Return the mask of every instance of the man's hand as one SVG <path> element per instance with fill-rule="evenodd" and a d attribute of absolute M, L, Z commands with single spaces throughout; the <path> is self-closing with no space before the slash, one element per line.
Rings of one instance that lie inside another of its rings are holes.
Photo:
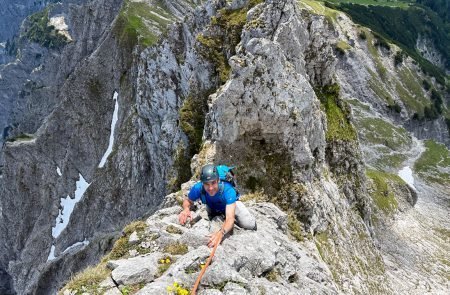
<path fill-rule="evenodd" d="M 189 208 L 185 209 L 179 214 L 179 221 L 181 225 L 184 225 L 189 217 L 192 221 L 192 213 Z"/>
<path fill-rule="evenodd" d="M 208 243 L 208 247 L 213 248 L 217 243 L 221 243 L 221 242 L 223 238 L 223 234 L 221 230 L 217 231 L 219 232 L 212 233 L 208 235 L 209 239 Z"/>

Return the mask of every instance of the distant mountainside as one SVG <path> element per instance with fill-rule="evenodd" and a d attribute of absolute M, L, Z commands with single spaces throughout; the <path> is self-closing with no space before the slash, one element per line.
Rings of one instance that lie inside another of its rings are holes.
<path fill-rule="evenodd" d="M 448 289 L 449 257 L 450 109 L 447 14 L 440 11 L 445 2 L 410 1 L 218 0 L 67 0 L 22 4 L 10 27 L 2 18 L 0 28 L 14 37 L 0 46 L 4 58 L 0 74 L 0 294 L 164 294 L 190 288 L 208 252 L 201 237 L 218 225 L 203 218 L 189 230 L 176 223 L 181 199 L 197 179 L 202 165 L 212 162 L 235 166 L 241 195 L 259 222 L 256 233 L 235 228 L 235 234 L 222 244 L 200 287 L 202 294 L 292 294 L 299 290 L 330 294 L 445 294 Z M 16 9 L 17 1 L 1 0 L 7 9 Z"/>

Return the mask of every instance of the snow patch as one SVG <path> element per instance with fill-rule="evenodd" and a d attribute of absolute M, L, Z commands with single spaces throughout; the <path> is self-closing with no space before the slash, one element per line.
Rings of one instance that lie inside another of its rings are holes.
<path fill-rule="evenodd" d="M 115 106 L 113 114 L 113 116 L 111 124 L 111 132 L 109 141 L 109 145 L 98 166 L 99 168 L 103 168 L 109 155 L 111 154 L 114 142 L 114 136 L 115 126 L 118 120 L 118 111 L 119 107 L 118 100 L 118 93 L 114 92 L 113 98 L 115 101 Z"/>
<path fill-rule="evenodd" d="M 413 177 L 411 168 L 409 166 L 405 166 L 403 169 L 398 172 L 398 176 L 403 179 L 406 183 L 416 190 L 415 186 L 414 185 L 414 179 Z"/>
<path fill-rule="evenodd" d="M 56 246 L 52 245 L 51 248 L 47 261 L 48 261 L 52 260 L 56 258 L 54 254 L 55 254 L 55 247 Z"/>
<path fill-rule="evenodd" d="M 58 166 L 56 170 L 58 175 L 61 176 L 62 176 L 62 175 L 61 171 L 59 167 Z"/>
<path fill-rule="evenodd" d="M 91 183 L 87 183 L 81 174 L 79 174 L 79 179 L 76 183 L 75 199 L 71 199 L 69 194 L 66 198 L 61 198 L 61 207 L 63 207 L 59 210 L 59 214 L 56 220 L 56 225 L 52 229 L 52 237 L 57 238 L 68 224 L 69 220 L 74 208 L 75 204 L 80 201 L 84 193 L 87 189 Z"/>
<path fill-rule="evenodd" d="M 63 16 L 54 16 L 49 19 L 49 23 L 48 24 L 55 27 L 59 34 L 63 35 L 70 41 L 72 41 L 73 40 L 70 35 L 68 31 L 68 26 L 65 21 L 65 17 Z"/>
<path fill-rule="evenodd" d="M 77 246 L 82 246 L 84 247 L 88 245 L 89 245 L 89 241 L 87 241 L 86 239 L 82 242 L 78 242 L 72 245 L 65 249 L 62 253 L 63 254 L 69 251 L 74 248 L 79 247 Z"/>

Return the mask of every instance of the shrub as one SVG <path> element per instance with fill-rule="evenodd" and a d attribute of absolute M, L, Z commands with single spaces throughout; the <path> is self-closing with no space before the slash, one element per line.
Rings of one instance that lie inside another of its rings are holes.
<path fill-rule="evenodd" d="M 427 91 L 431 89 L 431 85 L 428 81 L 424 79 L 422 82 L 423 88 Z"/>
<path fill-rule="evenodd" d="M 367 35 L 366 35 L 365 31 L 360 31 L 358 35 L 360 39 L 365 40 L 367 39 Z"/>
<path fill-rule="evenodd" d="M 28 26 L 25 33 L 25 37 L 31 41 L 39 44 L 45 47 L 54 49 L 55 48 L 59 48 L 65 45 L 68 41 L 66 37 L 58 33 L 54 26 L 48 26 L 49 19 L 48 15 L 49 9 L 47 8 L 39 12 L 32 14 L 28 19 Z"/>
<path fill-rule="evenodd" d="M 397 51 L 394 57 L 394 62 L 395 66 L 397 66 L 403 62 L 404 55 L 403 51 L 399 50 L 400 51 Z"/>

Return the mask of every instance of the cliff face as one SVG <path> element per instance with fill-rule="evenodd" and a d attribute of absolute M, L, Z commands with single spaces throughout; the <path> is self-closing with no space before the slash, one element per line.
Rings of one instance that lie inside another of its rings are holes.
<path fill-rule="evenodd" d="M 159 208 L 172 205 L 189 186 L 188 179 L 197 176 L 201 165 L 211 161 L 237 166 L 240 188 L 246 200 L 272 202 L 288 215 L 271 205 L 255 205 L 252 209 L 266 227 L 280 227 L 269 234 L 275 238 L 266 247 L 279 249 L 274 244 L 276 239 L 295 257 L 305 257 L 306 270 L 301 270 L 284 256 L 267 252 L 274 260 L 260 272 L 218 263 L 216 271 L 230 267 L 231 281 L 241 283 L 249 293 L 256 287 L 245 281 L 256 276 L 266 284 L 268 272 L 281 273 L 282 280 L 272 286 L 280 292 L 294 292 L 296 286 L 308 283 L 329 294 L 342 292 L 347 294 L 411 292 L 411 287 L 397 288 L 395 282 L 401 281 L 408 271 L 398 263 L 385 264 L 386 257 L 399 258 L 394 252 L 397 242 L 382 232 L 398 211 L 411 212 L 414 203 L 435 186 L 426 184 L 417 192 L 400 180 L 374 169 L 392 172 L 420 157 L 419 149 L 411 150 L 417 140 L 394 123 L 402 124 L 419 137 L 433 138 L 448 145 L 449 138 L 443 118 L 428 121 L 415 119 L 432 103 L 431 91 L 420 88 L 421 79 L 439 90 L 439 85 L 417 70 L 417 66 L 406 56 L 399 67 L 393 60 L 395 46 L 389 52 L 374 45 L 372 32 L 357 27 L 344 15 L 324 7 L 315 12 L 310 1 L 189 1 L 104 1 L 58 3 L 47 11 L 49 19 L 64 15 L 70 37 L 60 48 L 46 47 L 25 33 L 33 26 L 31 19 L 23 24 L 19 59 L 0 69 L 3 110 L 0 119 L 10 140 L 4 144 L 0 158 L 3 168 L 0 180 L 0 290 L 5 293 L 32 294 L 52 294 L 74 273 L 96 262 L 113 247 L 113 242 L 121 229 L 132 220 L 150 215 Z M 187 232 L 184 236 L 163 235 L 157 242 L 161 249 L 171 240 L 186 243 L 191 252 L 179 258 L 184 268 L 202 249 Z M 156 281 L 137 281 L 132 284 L 149 283 L 141 293 L 163 292 L 171 277 L 191 283 L 192 273 L 188 277 L 174 268 Z M 173 208 L 148 219 L 146 232 L 162 232 L 164 227 L 175 222 L 177 209 Z M 224 255 L 239 243 L 255 242 L 263 233 L 258 232 L 252 240 L 243 234 L 224 246 Z M 115 259 L 137 255 L 126 249 L 117 254 L 119 240 L 114 247 Z M 420 282 L 428 282 L 420 268 L 411 267 Z M 438 271 L 433 289 L 442 290 L 441 275 Z M 160 225 L 158 219 L 166 213 L 171 216 Z M 423 255 L 419 248 L 407 253 Z M 141 242 L 153 242 L 150 234 Z M 396 267 L 405 270 L 399 274 L 392 271 Z M 274 226 L 277 217 L 285 221 Z M 326 289 L 316 285 L 326 282 Z M 378 248 L 380 241 L 388 246 Z M 240 256 L 255 255 L 251 251 Z M 184 182 L 184 191 L 177 191 Z M 435 168 L 444 173 L 447 168 Z M 445 186 L 435 193 L 445 192 Z"/>

